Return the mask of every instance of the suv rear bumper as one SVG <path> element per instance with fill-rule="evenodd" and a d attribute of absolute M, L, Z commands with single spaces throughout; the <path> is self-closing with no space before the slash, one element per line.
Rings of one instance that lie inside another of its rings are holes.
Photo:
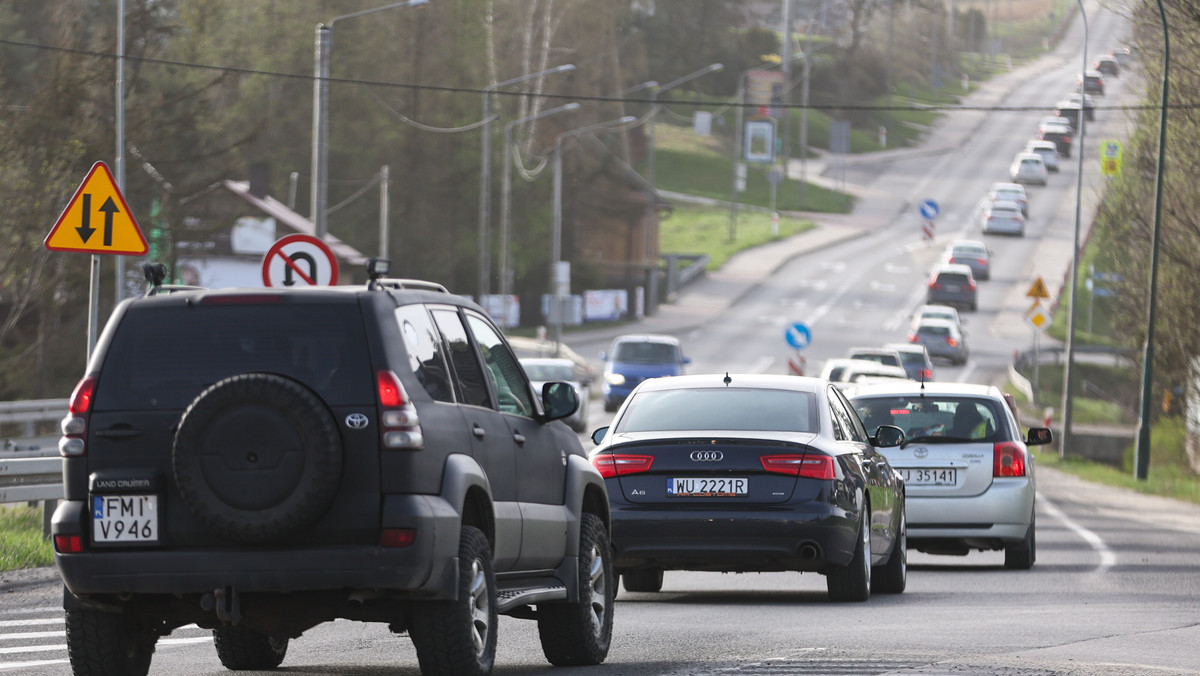
<path fill-rule="evenodd" d="M 417 528 L 417 538 L 410 547 L 385 548 L 377 544 L 285 548 L 233 546 L 218 548 L 151 548 L 99 549 L 87 547 L 80 554 L 55 554 L 56 564 L 67 588 L 76 595 L 103 594 L 176 594 L 205 593 L 221 587 L 232 587 L 241 592 L 293 592 L 344 589 L 374 589 L 410 592 L 422 598 L 453 598 L 460 517 L 447 502 L 435 496 L 410 495 L 385 498 L 384 527 Z M 87 536 L 85 501 L 63 501 L 56 510 L 51 533 Z"/>

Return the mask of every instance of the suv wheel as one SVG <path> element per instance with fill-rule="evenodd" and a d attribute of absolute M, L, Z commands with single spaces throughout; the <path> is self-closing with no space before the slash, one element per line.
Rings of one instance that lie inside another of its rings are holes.
<path fill-rule="evenodd" d="M 127 615 L 82 608 L 65 609 L 66 634 L 69 659 L 74 674 L 82 676 L 144 676 L 148 672 L 157 639 L 157 635 L 149 623 L 131 618 Z"/>
<path fill-rule="evenodd" d="M 663 569 L 634 569 L 632 570 L 624 570 L 622 574 L 626 591 L 633 592 L 657 592 L 661 590 L 664 578 Z"/>
<path fill-rule="evenodd" d="M 287 638 L 276 639 L 256 630 L 239 626 L 227 626 L 213 629 L 214 645 L 222 665 L 231 670 L 265 670 L 274 669 L 280 665 L 285 657 L 289 641 Z"/>
<path fill-rule="evenodd" d="M 244 542 L 260 543 L 304 530 L 326 512 L 337 492 L 342 472 L 342 444 L 331 414 L 313 392 L 294 380 L 267 373 L 249 373 L 223 379 L 202 392 L 185 411 L 175 438 L 172 459 L 175 482 L 190 511 L 212 532 Z"/>
<path fill-rule="evenodd" d="M 859 525 L 853 557 L 847 566 L 831 570 L 827 575 L 827 588 L 830 600 L 842 602 L 849 601 L 858 602 L 865 601 L 870 597 L 871 581 L 869 511 L 864 504 L 862 521 Z"/>
<path fill-rule="evenodd" d="M 538 630 L 543 651 L 549 662 L 557 666 L 596 665 L 602 663 L 607 655 L 611 641 L 614 582 L 611 559 L 606 555 L 610 550 L 606 529 L 601 519 L 595 515 L 585 513 L 582 517 L 579 549 L 579 601 L 574 603 L 545 604 L 538 609 Z"/>
<path fill-rule="evenodd" d="M 496 607 L 496 585 L 489 542 L 480 530 L 471 526 L 463 526 L 460 537 L 457 600 L 433 602 L 415 606 L 410 634 L 417 652 L 421 673 L 426 676 L 485 676 L 491 672 L 495 657 L 498 619 Z"/>

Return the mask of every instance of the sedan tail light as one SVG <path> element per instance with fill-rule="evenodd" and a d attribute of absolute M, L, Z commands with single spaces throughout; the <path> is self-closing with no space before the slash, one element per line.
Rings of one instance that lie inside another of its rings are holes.
<path fill-rule="evenodd" d="M 913 343 L 919 343 L 919 336 L 915 333 L 909 333 L 907 337 L 908 342 Z"/>
<path fill-rule="evenodd" d="M 951 337 L 947 336 L 949 337 L 946 337 L 945 342 L 952 347 L 953 347 L 957 346 L 957 342 L 955 338 Z"/>
<path fill-rule="evenodd" d="M 1026 477 L 1026 450 L 1020 443 L 1010 441 L 994 443 L 993 477 Z"/>
<path fill-rule="evenodd" d="M 932 369 L 922 369 L 921 374 L 923 380 L 931 380 L 933 376 Z"/>
<path fill-rule="evenodd" d="M 760 460 L 764 470 L 768 472 L 817 479 L 831 480 L 835 478 L 832 457 L 827 455 L 812 453 L 797 454 L 761 456 Z"/>
<path fill-rule="evenodd" d="M 608 478 L 643 473 L 649 471 L 654 461 L 654 456 L 644 455 L 602 453 L 592 457 L 591 461 L 593 465 L 600 473 L 603 478 Z"/>

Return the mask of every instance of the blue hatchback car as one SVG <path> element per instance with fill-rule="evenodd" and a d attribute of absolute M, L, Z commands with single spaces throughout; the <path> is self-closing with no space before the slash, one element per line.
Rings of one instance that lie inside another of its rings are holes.
<path fill-rule="evenodd" d="M 681 346 L 677 338 L 665 335 L 643 334 L 619 336 L 615 339 L 609 351 L 601 354 L 601 360 L 605 362 L 605 370 L 602 388 L 605 412 L 614 412 L 638 384 L 650 378 L 683 375 L 685 365 L 692 361 L 683 355 Z"/>

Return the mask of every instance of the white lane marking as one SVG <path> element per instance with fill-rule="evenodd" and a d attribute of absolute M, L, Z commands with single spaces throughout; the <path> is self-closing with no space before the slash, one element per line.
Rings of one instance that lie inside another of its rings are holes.
<path fill-rule="evenodd" d="M 21 646 L 9 648 L 0 648 L 0 654 L 11 654 L 55 651 L 68 649 L 66 644 L 57 644 L 55 645 Z M 162 646 L 190 644 L 210 642 L 214 639 L 210 636 L 195 637 L 191 638 L 159 639 L 155 645 Z M 12 663 L 0 663 L 0 669 L 12 668 Z"/>
<path fill-rule="evenodd" d="M 1093 572 L 1103 573 L 1116 564 L 1116 557 L 1103 540 L 1095 533 L 1077 524 L 1068 517 L 1050 501 L 1039 493 L 1037 499 L 1040 505 L 1050 516 L 1059 521 L 1091 546 L 1099 554 L 1100 562 Z"/>
<path fill-rule="evenodd" d="M 25 668 L 46 666 L 63 664 L 67 664 L 70 660 L 66 659 L 56 659 L 54 660 L 47 660 L 7 663 L 0 663 L 0 671 Z"/>
<path fill-rule="evenodd" d="M 775 357 L 764 356 L 756 360 L 750 368 L 749 372 L 757 374 L 761 373 L 765 373 L 768 368 L 775 362 Z"/>
<path fill-rule="evenodd" d="M 32 614 L 36 613 L 41 614 L 57 614 L 61 615 L 63 611 L 61 607 L 40 607 L 36 608 L 10 609 L 0 610 L 0 615 L 13 615 Z"/>
<path fill-rule="evenodd" d="M 0 640 L 16 640 L 42 638 L 51 638 L 63 636 L 63 630 L 58 631 L 30 632 L 0 633 Z"/>
<path fill-rule="evenodd" d="M 0 628 L 18 627 L 38 625 L 55 624 L 62 624 L 66 621 L 62 616 L 55 618 L 36 618 L 25 620 L 8 620 L 0 621 Z"/>

